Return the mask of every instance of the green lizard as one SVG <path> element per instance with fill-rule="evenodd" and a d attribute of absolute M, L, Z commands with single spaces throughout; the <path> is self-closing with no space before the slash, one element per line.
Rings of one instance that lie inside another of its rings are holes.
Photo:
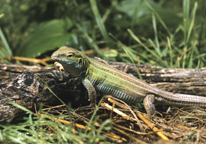
<path fill-rule="evenodd" d="M 140 80 L 135 77 L 118 70 L 106 64 L 102 63 L 87 56 L 81 52 L 75 49 L 64 46 L 55 51 L 52 55 L 51 58 L 62 65 L 65 70 L 71 74 L 81 79 L 83 84 L 87 90 L 91 103 L 96 103 L 96 93 L 95 89 L 107 94 L 109 94 L 113 96 L 128 102 L 137 103 L 144 103 L 144 106 L 148 114 L 154 114 L 155 110 L 153 103 L 158 104 L 165 105 L 188 106 L 195 106 L 206 107 L 206 97 L 196 96 L 192 95 L 178 94 L 174 94 L 170 92 L 165 91 L 152 86 Z"/>

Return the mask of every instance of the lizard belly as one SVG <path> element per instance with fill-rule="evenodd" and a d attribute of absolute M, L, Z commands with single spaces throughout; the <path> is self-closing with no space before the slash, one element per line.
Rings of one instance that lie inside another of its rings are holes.
<path fill-rule="evenodd" d="M 143 100 L 147 94 L 143 92 L 139 92 L 133 88 L 133 86 L 129 84 L 125 81 L 121 81 L 120 79 L 117 79 L 105 77 L 101 76 L 103 77 L 95 78 L 90 77 L 90 80 L 93 85 L 95 88 L 95 89 L 100 91 L 106 94 L 108 94 L 125 101 L 135 103 L 139 103 L 143 102 Z"/>
<path fill-rule="evenodd" d="M 128 93 L 133 93 L 128 90 L 127 91 L 126 93 L 124 90 L 118 89 L 114 87 L 110 87 L 110 86 L 103 83 L 99 83 L 96 87 L 96 89 L 106 94 L 108 94 L 120 99 L 121 99 L 128 102 L 139 103 L 144 101 L 142 100 L 146 97 L 144 95 L 143 97 L 138 95 L 134 96 L 129 95 Z"/>

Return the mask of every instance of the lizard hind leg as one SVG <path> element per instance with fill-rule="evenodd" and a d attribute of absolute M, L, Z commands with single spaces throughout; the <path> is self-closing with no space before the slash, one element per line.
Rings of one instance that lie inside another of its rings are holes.
<path fill-rule="evenodd" d="M 146 110 L 147 114 L 153 115 L 155 112 L 155 108 L 153 104 L 154 102 L 154 95 L 153 94 L 149 94 L 144 98 L 143 103 Z"/>

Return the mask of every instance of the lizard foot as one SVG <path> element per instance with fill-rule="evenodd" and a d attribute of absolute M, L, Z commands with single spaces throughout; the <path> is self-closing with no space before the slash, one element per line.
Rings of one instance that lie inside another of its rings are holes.
<path fill-rule="evenodd" d="M 54 63 L 55 69 L 56 69 L 60 71 L 64 71 L 64 68 L 63 67 L 60 63 L 56 62 Z"/>
<path fill-rule="evenodd" d="M 155 108 L 153 104 L 154 100 L 154 95 L 152 94 L 148 94 L 144 99 L 143 101 L 145 109 L 146 109 L 147 114 L 153 115 L 155 112 Z"/>

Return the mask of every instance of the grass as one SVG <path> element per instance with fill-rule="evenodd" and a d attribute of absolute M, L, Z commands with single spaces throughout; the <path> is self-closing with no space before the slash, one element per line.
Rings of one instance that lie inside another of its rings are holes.
<path fill-rule="evenodd" d="M 0 124 L 0 142 L 11 143 L 9 142 L 16 143 L 72 143 L 89 143 L 106 142 L 106 136 L 101 134 L 102 130 L 110 130 L 112 126 L 111 127 L 111 122 L 109 119 L 105 121 L 100 125 L 98 127 L 100 128 L 95 128 L 95 124 L 99 118 L 96 115 L 98 108 L 96 108 L 86 126 L 79 124 L 75 123 L 76 119 L 72 115 L 73 109 L 66 105 L 68 114 L 60 115 L 56 116 L 52 114 L 50 114 L 51 108 L 47 111 L 42 110 L 43 105 L 40 105 L 38 112 L 35 114 L 31 111 L 20 105 L 11 101 L 7 101 L 11 104 L 26 112 L 27 113 L 23 118 L 19 118 L 21 122 L 17 122 L 17 124 L 5 124 L 7 125 Z M 45 82 L 43 82 L 46 87 L 65 105 L 65 103 L 55 95 L 51 89 L 47 86 Z M 76 126 L 79 130 L 77 132 L 75 129 Z M 101 101 L 100 101 L 97 107 L 99 107 Z M 39 77 L 38 77 L 41 81 L 43 80 Z"/>
<path fill-rule="evenodd" d="M 24 122 L 23 122 L 16 124 L 10 124 L 2 125 L 0 124 L 1 131 L 0 132 L 0 139 L 5 143 L 10 143 L 8 142 L 17 143 L 72 143 L 79 143 L 83 142 L 88 143 L 94 143 L 102 141 L 105 141 L 106 137 L 105 136 L 101 136 L 98 132 L 96 135 L 94 129 L 90 131 L 86 132 L 80 132 L 83 130 L 75 131 L 72 125 L 66 125 L 57 121 L 52 118 L 46 117 L 34 117 L 30 115 L 28 117 L 24 117 Z M 100 132 L 102 128 L 101 126 L 100 130 Z M 53 115 L 50 117 L 54 117 Z"/>
<path fill-rule="evenodd" d="M 99 57 L 108 60 L 145 64 L 164 67 L 177 68 L 200 68 L 205 66 L 206 62 L 205 55 L 205 46 L 206 42 L 204 38 L 205 34 L 205 13 L 206 1 L 196 1 L 184 0 L 181 6 L 178 1 L 175 3 L 161 0 L 156 4 L 150 0 L 138 1 L 134 0 L 127 3 L 127 1 L 119 1 L 115 0 L 110 3 L 91 0 L 87 2 L 72 1 L 70 6 L 67 1 L 52 3 L 57 4 L 54 16 L 50 19 L 60 19 L 63 17 L 69 18 L 73 23 L 73 27 L 74 31 L 70 32 L 75 34 L 75 38 L 78 42 L 78 46 L 74 45 L 74 39 L 69 39 L 65 44 L 76 48 L 81 47 L 81 50 L 91 49 L 95 49 Z M 105 121 L 96 132 L 94 123 L 98 118 L 94 113 L 88 125 L 93 129 L 89 131 L 81 129 L 77 131 L 73 129 L 72 125 L 65 125 L 51 118 L 47 117 L 34 116 L 30 111 L 26 111 L 30 113 L 21 118 L 21 122 L 8 124 L 4 125 L 0 123 L 0 141 L 16 143 L 86 143 L 107 142 L 106 137 L 101 135 L 101 132 L 109 122 Z M 40 4 L 32 5 L 28 3 L 24 4 L 19 2 L 14 2 L 13 5 L 8 3 L 2 6 L 0 13 L 0 18 L 4 25 L 0 25 L 0 37 L 2 41 L 0 43 L 1 48 L 0 55 L 3 62 L 3 57 L 14 55 L 18 49 L 25 37 L 29 37 L 41 21 L 32 12 L 27 15 L 23 15 L 23 10 L 19 12 L 15 9 L 23 7 L 41 9 Z M 180 16 L 173 20 L 173 13 L 167 11 L 172 7 L 174 14 Z M 52 117 L 62 118 L 62 116 L 57 116 L 51 115 L 49 110 L 46 114 Z M 64 117 L 70 121 L 76 121 L 69 115 Z M 99 51 L 104 47 L 109 47 L 110 51 Z M 19 17 L 23 17 L 25 19 L 20 23 Z M 12 21 L 12 24 L 6 22 L 9 20 Z M 41 35 L 38 35 L 37 38 L 41 39 Z M 16 11 L 18 17 L 14 17 Z M 134 6 L 128 5 L 133 2 Z M 39 15 L 44 14 L 41 10 Z M 36 56 L 40 54 L 36 51 Z M 38 113 L 42 113 L 40 108 Z M 16 24 L 12 19 L 15 18 Z M 114 50 L 117 54 L 113 55 Z M 6 10 L 9 6 L 9 12 Z M 166 13 L 168 17 L 163 16 Z M 191 136 L 196 134 L 192 132 Z M 47 6 L 44 2 L 42 5 Z M 181 21 L 177 20 L 181 17 Z M 170 25 L 173 21 L 174 25 Z M 44 52 L 41 56 L 45 56 Z M 164 6 L 168 9 L 163 9 Z M 14 27 L 17 30 L 13 31 Z M 41 42 L 38 46 L 41 47 Z M 142 17 L 139 15 L 144 14 Z M 71 13 L 75 15 L 73 17 Z"/>

